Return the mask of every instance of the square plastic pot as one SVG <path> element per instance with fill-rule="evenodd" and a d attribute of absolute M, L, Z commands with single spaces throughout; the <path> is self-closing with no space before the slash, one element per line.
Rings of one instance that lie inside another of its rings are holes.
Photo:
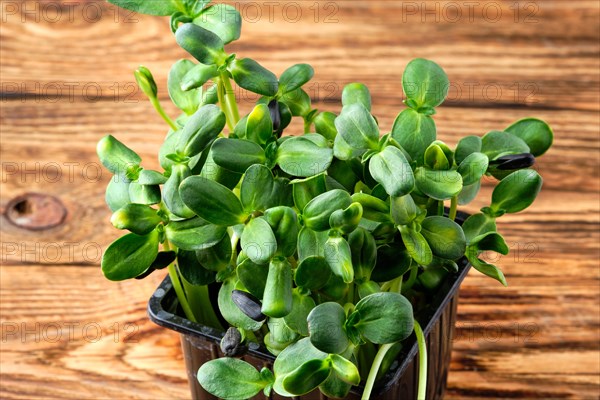
<path fill-rule="evenodd" d="M 432 298 L 427 307 L 421 310 L 417 316 L 426 337 L 428 359 L 427 400 L 442 399 L 445 391 L 450 361 L 460 285 L 470 269 L 470 265 L 465 258 L 458 261 L 459 271 L 449 275 L 438 291 Z M 196 379 L 197 372 L 201 365 L 210 360 L 223 357 L 219 344 L 224 332 L 190 321 L 183 317 L 178 307 L 178 301 L 168 275 L 157 289 L 149 301 L 148 309 L 149 317 L 154 323 L 180 333 L 182 346 L 191 392 L 192 400 L 212 400 L 217 398 L 204 391 Z M 396 361 L 385 376 L 378 382 L 371 395 L 371 399 L 386 400 L 413 400 L 417 398 L 417 385 L 419 365 L 417 344 L 414 333 L 404 343 Z M 249 351 L 242 359 L 259 369 L 263 367 L 272 367 L 275 357 L 264 348 L 257 345 L 251 345 Z M 325 400 L 329 398 L 316 390 L 311 393 L 293 399 L 312 400 Z M 361 400 L 362 387 L 355 387 L 346 398 L 352 400 Z M 270 399 L 285 399 L 272 391 Z M 255 399 L 267 399 L 260 392 Z M 468 215 L 460 213 L 459 218 L 464 220 Z"/>

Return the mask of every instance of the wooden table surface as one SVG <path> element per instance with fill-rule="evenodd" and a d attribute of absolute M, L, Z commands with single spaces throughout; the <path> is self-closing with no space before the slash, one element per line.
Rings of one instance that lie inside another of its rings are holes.
<path fill-rule="evenodd" d="M 386 131 L 401 108 L 401 70 L 414 57 L 432 58 L 443 66 L 454 84 L 449 99 L 436 115 L 439 137 L 453 146 L 460 136 L 504 128 L 521 117 L 534 116 L 547 120 L 555 130 L 555 146 L 536 165 L 546 181 L 539 199 L 527 212 L 502 218 L 499 228 L 511 246 L 511 254 L 498 260 L 509 282 L 508 289 L 472 270 L 462 287 L 447 398 L 598 399 L 600 390 L 599 195 L 599 6 L 597 0 L 529 1 L 302 1 L 288 2 L 236 2 L 245 19 L 242 40 L 230 47 L 239 55 L 253 57 L 278 74 L 294 62 L 310 62 L 317 70 L 310 92 L 319 108 L 337 110 L 343 84 L 358 80 L 371 86 L 375 113 Z M 102 195 L 110 176 L 98 165 L 94 147 L 99 138 L 111 132 L 141 153 L 146 167 L 157 167 L 156 154 L 165 132 L 164 124 L 133 86 L 132 71 L 142 62 L 153 71 L 166 104 L 166 76 L 172 62 L 186 54 L 174 44 L 166 19 L 119 12 L 113 7 L 98 1 L 2 1 L 1 30 L 1 220 L 0 319 L 2 326 L 0 362 L 0 399 L 64 398 L 73 399 L 186 399 L 189 395 L 178 336 L 147 321 L 145 303 L 162 277 L 118 284 L 105 281 L 99 270 L 100 252 L 120 234 L 109 225 L 110 214 Z M 53 228 L 35 231 L 9 223 L 6 215 L 45 220 L 55 217 L 49 209 L 31 210 L 23 202 L 14 210 L 9 203 L 18 196 L 34 192 L 57 197 L 68 211 L 65 219 Z M 490 197 L 488 184 L 481 199 L 466 210 L 475 211 Z M 167 111 L 174 116 L 175 108 L 167 104 Z"/>

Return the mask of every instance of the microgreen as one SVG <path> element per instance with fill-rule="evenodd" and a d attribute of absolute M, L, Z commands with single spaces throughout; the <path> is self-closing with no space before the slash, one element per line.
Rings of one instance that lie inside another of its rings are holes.
<path fill-rule="evenodd" d="M 443 69 L 431 60 L 413 59 L 395 83 L 404 92 L 406 109 L 400 111 L 389 132 L 377 122 L 368 88 L 359 82 L 346 85 L 341 96 L 342 107 L 339 114 L 314 109 L 304 87 L 315 74 L 310 64 L 291 65 L 279 77 L 253 59 L 230 53 L 227 45 L 241 36 L 241 16 L 235 7 L 196 0 L 109 0 L 114 4 L 144 14 L 170 16 L 175 40 L 191 57 L 174 62 L 165 88 L 181 115 L 171 120 L 158 100 L 159 89 L 148 67 L 135 70 L 136 82 L 168 126 L 158 157 L 162 171 L 145 169 L 140 155 L 112 136 L 101 139 L 97 147 L 98 158 L 114 176 L 106 189 L 106 202 L 113 213 L 110 223 L 127 233 L 108 246 L 102 261 L 102 271 L 109 280 L 141 279 L 166 266 L 181 307 L 187 319 L 228 331 L 220 345 L 227 356 L 207 362 L 198 370 L 198 381 L 211 394 L 226 399 L 243 399 L 273 391 L 284 396 L 298 396 L 317 389 L 329 397 L 346 397 L 351 387 L 365 383 L 364 399 L 368 398 L 375 383 L 393 363 L 403 340 L 416 332 L 421 360 L 420 393 L 425 383 L 424 335 L 414 316 L 450 275 L 458 270 L 457 261 L 465 256 L 476 270 L 506 285 L 507 281 L 501 270 L 483 259 L 482 252 L 508 253 L 508 245 L 497 230 L 497 219 L 505 214 L 520 212 L 531 205 L 542 187 L 542 178 L 531 166 L 553 143 L 552 129 L 541 120 L 530 118 L 518 121 L 505 129 L 461 138 L 455 147 L 438 140 L 434 117 L 448 94 L 449 80 Z M 455 221 L 458 204 L 467 204 L 477 196 L 483 179 L 497 182 L 487 206 L 461 223 Z M 252 342 L 257 342 L 277 356 L 272 369 L 259 370 L 238 358 Z M 248 115 L 240 115 L 232 82 L 259 97 Z M 293 119 L 301 119 L 305 133 L 298 137 L 283 134 Z M 209 285 L 219 291 L 216 299 L 209 297 Z M 220 326 L 223 319 L 231 326 Z"/>

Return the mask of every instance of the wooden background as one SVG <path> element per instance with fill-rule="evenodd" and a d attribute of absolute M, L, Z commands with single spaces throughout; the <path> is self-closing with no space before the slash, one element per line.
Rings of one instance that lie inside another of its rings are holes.
<path fill-rule="evenodd" d="M 460 136 L 504 128 L 521 117 L 534 116 L 547 120 L 555 130 L 555 146 L 536 165 L 546 181 L 539 200 L 527 212 L 502 218 L 499 227 L 511 246 L 512 253 L 498 261 L 509 281 L 508 289 L 473 271 L 462 287 L 447 398 L 598 399 L 600 387 L 599 317 L 600 311 L 599 274 L 599 6 L 597 0 L 513 1 L 319 1 L 237 2 L 245 19 L 242 40 L 230 47 L 232 52 L 255 58 L 278 74 L 294 62 L 310 62 L 317 72 L 310 92 L 319 108 L 337 110 L 342 86 L 355 80 L 368 84 L 373 92 L 375 112 L 384 130 L 389 129 L 402 104 L 400 77 L 405 64 L 414 57 L 432 58 L 444 67 L 454 85 L 449 99 L 436 115 L 439 137 L 453 146 Z M 134 89 L 132 71 L 142 62 L 154 72 L 166 105 L 166 75 L 173 61 L 186 55 L 175 44 L 166 19 L 133 15 L 101 2 L 2 1 L 1 48 L 1 218 L 0 320 L 2 324 L 0 390 L 1 399 L 63 398 L 76 399 L 189 399 L 178 336 L 147 321 L 145 304 L 161 277 L 155 276 L 142 282 L 112 283 L 104 280 L 99 269 L 100 252 L 120 233 L 112 228 L 102 194 L 110 176 L 98 166 L 94 146 L 101 136 L 112 133 L 141 153 L 146 167 L 156 167 L 156 154 L 165 132 L 164 123 Z M 66 219 L 57 227 L 36 232 L 7 222 L 6 213 L 15 212 L 26 219 L 48 219 L 52 210 L 23 207 L 11 211 L 9 201 L 30 191 L 57 196 L 67 209 Z M 482 199 L 467 209 L 474 211 L 489 199 L 489 186 L 484 187 Z M 165 107 L 174 116 L 174 106 Z"/>

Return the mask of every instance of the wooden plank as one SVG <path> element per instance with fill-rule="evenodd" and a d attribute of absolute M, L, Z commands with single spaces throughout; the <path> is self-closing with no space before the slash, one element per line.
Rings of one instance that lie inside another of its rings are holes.
<path fill-rule="evenodd" d="M 8 399 L 25 398 L 36 393 L 34 387 L 23 386 L 24 382 L 43 382 L 49 397 L 68 398 L 76 392 L 80 398 L 95 398 L 121 395 L 130 398 L 166 398 L 170 395 L 185 399 L 187 391 L 178 335 L 149 323 L 145 314 L 145 302 L 160 279 L 158 275 L 144 281 L 115 283 L 103 281 L 97 268 L 69 266 L 30 266 L 2 267 L 0 280 L 2 339 L 2 382 L 0 396 Z M 449 398 L 492 395 L 504 397 L 523 395 L 543 387 L 547 398 L 583 398 L 597 391 L 598 377 L 597 339 L 598 323 L 597 284 L 560 285 L 554 282 L 535 286 L 526 278 L 512 278 L 510 288 L 503 288 L 473 271 L 463 285 L 458 311 L 458 329 L 454 339 L 454 350 L 449 381 Z M 98 326 L 101 330 L 101 338 L 95 342 Z"/>
<path fill-rule="evenodd" d="M 293 2 L 293 7 L 276 6 L 254 3 L 257 7 L 243 6 L 241 2 L 230 2 L 241 9 L 245 22 L 242 41 L 230 45 L 230 51 L 255 58 L 278 73 L 297 60 L 313 64 L 317 72 L 312 96 L 336 101 L 344 84 L 355 80 L 368 82 L 379 99 L 398 99 L 400 72 L 408 61 L 416 56 L 434 58 L 446 68 L 454 84 L 450 104 L 461 105 L 468 103 L 502 106 L 518 105 L 537 108 L 598 109 L 598 33 L 595 27 L 598 15 L 598 4 L 594 1 L 556 1 L 538 2 L 506 2 L 484 1 L 473 3 L 441 1 L 435 3 L 390 1 L 372 1 L 359 5 L 353 2 L 303 1 Z M 3 91 L 10 97 L 23 98 L 46 92 L 51 99 L 58 91 L 67 97 L 72 86 L 74 97 L 95 97 L 98 92 L 103 98 L 127 97 L 133 88 L 131 71 L 141 63 L 147 63 L 155 73 L 160 86 L 164 88 L 168 68 L 173 61 L 187 55 L 173 43 L 166 19 L 117 12 L 113 7 L 98 1 L 91 1 L 92 6 L 71 6 L 72 17 L 65 16 L 53 22 L 50 10 L 28 13 L 24 10 L 36 10 L 35 1 L 25 1 L 15 14 L 8 15 L 2 35 L 3 82 L 11 84 Z M 27 52 L 19 49 L 38 48 L 37 37 L 45 37 L 45 49 L 61 49 L 57 51 Z M 95 9 L 102 18 L 96 20 L 93 13 Z"/>
<path fill-rule="evenodd" d="M 112 398 L 155 399 L 187 398 L 189 394 L 179 343 L 179 335 L 156 326 L 147 319 L 145 302 L 159 281 L 159 275 L 140 282 L 111 283 L 103 280 L 98 268 L 63 266 L 46 267 L 42 266 L 10 267 L 1 266 L 0 271 L 0 322 L 2 330 L 2 378 L 0 382 L 0 397 L 4 399 L 30 399 L 36 397 L 64 399 L 74 398 L 87 399 Z"/>

